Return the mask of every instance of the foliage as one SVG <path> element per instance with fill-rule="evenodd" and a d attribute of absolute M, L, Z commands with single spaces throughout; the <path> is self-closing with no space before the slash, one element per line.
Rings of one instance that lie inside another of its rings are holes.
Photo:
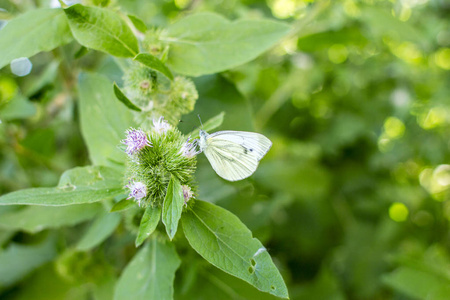
<path fill-rule="evenodd" d="M 319 299 L 447 299 L 450 291 L 449 255 L 450 189 L 449 140 L 450 107 L 449 98 L 450 41 L 447 4 L 441 1 L 303 0 L 162 1 L 97 0 L 24 2 L 4 0 L 0 2 L 0 232 L 0 298 L 5 299 Z M 274 145 L 251 178 L 231 183 L 217 176 L 195 143 L 200 130 L 238 130 L 264 133 Z"/>

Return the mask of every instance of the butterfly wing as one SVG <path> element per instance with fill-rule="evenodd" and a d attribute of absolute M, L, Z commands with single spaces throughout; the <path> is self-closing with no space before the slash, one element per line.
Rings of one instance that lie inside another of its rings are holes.
<path fill-rule="evenodd" d="M 270 140 L 261 134 L 249 132 L 233 131 L 220 131 L 207 136 L 206 141 L 206 146 L 203 150 L 211 165 L 218 175 L 227 180 L 231 181 L 235 181 L 247 178 L 255 172 L 260 161 L 270 148 L 272 144 Z"/>

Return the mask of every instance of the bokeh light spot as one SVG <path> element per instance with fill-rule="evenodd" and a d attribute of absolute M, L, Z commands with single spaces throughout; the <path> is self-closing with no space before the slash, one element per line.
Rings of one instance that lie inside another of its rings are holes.
<path fill-rule="evenodd" d="M 442 48 L 438 50 L 435 55 L 435 62 L 437 66 L 441 68 L 446 70 L 450 70 L 450 48 Z"/>
<path fill-rule="evenodd" d="M 397 118 L 393 117 L 388 117 L 390 118 L 387 118 L 384 124 L 384 129 L 387 136 L 392 139 L 396 139 L 402 137 L 404 134 L 405 130 L 405 126 L 403 122 Z"/>
<path fill-rule="evenodd" d="M 342 63 L 346 61 L 348 57 L 348 51 L 346 47 L 344 45 L 340 44 L 335 44 L 331 46 L 328 51 L 328 56 L 330 61 L 336 64 L 338 64 Z"/>
<path fill-rule="evenodd" d="M 14 75 L 22 77 L 28 75 L 31 71 L 32 67 L 32 63 L 31 62 L 28 58 L 24 57 L 12 60 L 10 65 L 11 71 Z"/>
<path fill-rule="evenodd" d="M 392 204 L 389 209 L 389 215 L 391 219 L 397 222 L 404 222 L 408 218 L 409 212 L 408 208 L 404 204 L 399 202 L 396 202 Z"/>

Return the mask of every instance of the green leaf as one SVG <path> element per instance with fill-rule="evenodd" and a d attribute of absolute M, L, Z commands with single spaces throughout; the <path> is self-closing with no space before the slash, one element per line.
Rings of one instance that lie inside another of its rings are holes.
<path fill-rule="evenodd" d="M 114 204 L 110 211 L 111 212 L 116 212 L 126 210 L 134 206 L 135 204 L 135 202 L 131 200 L 125 198 Z"/>
<path fill-rule="evenodd" d="M 290 31 L 290 27 L 282 23 L 269 20 L 241 20 L 232 22 L 217 14 L 205 12 L 189 16 L 169 26 L 160 38 L 164 42 L 168 43 L 170 47 L 168 62 L 176 72 L 187 75 L 196 76 L 220 72 L 238 66 L 255 58 L 273 46 Z"/>
<path fill-rule="evenodd" d="M 143 33 L 145 33 L 147 31 L 147 27 L 146 25 L 141 19 L 134 15 L 128 14 L 128 17 L 131 21 L 137 30 L 138 30 Z"/>
<path fill-rule="evenodd" d="M 401 266 L 390 273 L 383 276 L 382 281 L 394 289 L 401 292 L 414 299 L 424 299 L 443 300 L 447 299 L 450 291 L 450 272 L 448 268 L 450 261 L 447 249 L 438 245 L 434 245 L 429 248 L 419 256 L 414 258 L 408 257 L 401 257 Z"/>
<path fill-rule="evenodd" d="M 121 220 L 120 214 L 116 213 L 107 213 L 98 217 L 89 228 L 78 243 L 76 247 L 78 250 L 85 251 L 89 250 L 95 247 L 100 244 L 110 236 L 115 230 L 119 224 Z"/>
<path fill-rule="evenodd" d="M 138 111 L 142 111 L 139 107 L 132 103 L 120 89 L 115 82 L 113 85 L 114 91 L 114 93 L 117 99 L 123 103 L 124 105 L 133 110 Z"/>
<path fill-rule="evenodd" d="M 135 243 L 136 247 L 138 247 L 153 233 L 157 226 L 161 217 L 161 207 L 159 206 L 152 207 L 150 204 L 146 209 L 140 223 L 138 234 Z"/>
<path fill-rule="evenodd" d="M 103 210 L 102 205 L 96 203 L 94 204 L 88 204 L 65 206 L 56 207 L 48 206 L 26 206 L 16 211 L 3 214 L 0 220 L 0 228 L 14 230 L 21 230 L 31 233 L 35 233 L 50 228 L 58 228 L 64 226 L 71 226 L 85 221 L 91 219 Z"/>
<path fill-rule="evenodd" d="M 73 39 L 66 19 L 61 9 L 37 9 L 31 10 L 8 22 L 6 26 L 0 30 L 0 45 L 2 45 L 0 49 L 0 68 L 8 64 L 14 59 L 22 57 L 30 57 L 42 51 L 49 51 L 55 48 L 68 43 Z"/>
<path fill-rule="evenodd" d="M 82 73 L 79 78 L 81 130 L 88 149 L 91 161 L 96 165 L 104 165 L 117 167 L 118 164 L 122 164 L 125 160 L 126 154 L 117 147 L 125 136 L 125 130 L 134 125 L 131 112 L 118 101 L 111 101 L 116 97 L 111 88 L 112 82 L 102 75 L 94 74 Z"/>
<path fill-rule="evenodd" d="M 16 191 L 0 197 L 0 205 L 13 205 L 18 204 L 52 206 L 60 206 L 76 204 L 90 203 L 108 199 L 123 193 L 122 182 L 122 174 L 111 168 L 106 167 L 89 166 L 85 167 L 78 167 L 67 171 L 63 174 L 57 187 L 51 188 L 33 188 Z"/>
<path fill-rule="evenodd" d="M 156 57 L 150 54 L 146 53 L 140 53 L 133 59 L 141 63 L 150 68 L 160 72 L 165 75 L 165 76 L 171 80 L 175 79 L 174 78 L 170 70 L 166 67 L 164 63 L 162 62 Z"/>
<path fill-rule="evenodd" d="M 213 117 L 206 122 L 201 127 L 197 128 L 188 134 L 188 136 L 190 136 L 194 139 L 199 137 L 199 130 L 201 129 L 207 132 L 211 132 L 210 131 L 215 129 L 222 125 L 224 118 L 225 112 L 221 112 L 221 113 Z"/>
<path fill-rule="evenodd" d="M 56 246 L 56 240 L 53 236 L 49 236 L 46 240 L 38 244 L 32 245 L 26 245 L 12 244 L 6 249 L 0 252 L 0 288 L 6 286 L 13 284 L 38 267 L 52 260 L 57 255 Z"/>
<path fill-rule="evenodd" d="M 139 51 L 138 42 L 131 30 L 123 19 L 113 11 L 106 9 L 94 7 L 87 7 L 80 4 L 76 4 L 69 7 L 64 10 L 68 19 L 70 27 L 75 38 L 80 44 L 86 47 L 105 52 L 118 57 L 134 57 Z"/>
<path fill-rule="evenodd" d="M 215 266 L 230 274 L 248 282 L 261 291 L 269 293 L 282 298 L 288 298 L 288 292 L 282 277 L 271 259 L 271 257 L 258 239 L 252 237 L 252 233 L 235 215 L 224 209 L 207 202 L 196 200 L 194 207 L 189 211 L 185 213 L 182 219 L 182 224 L 185 235 L 191 245 L 202 257 Z"/>
<path fill-rule="evenodd" d="M 182 187 L 179 181 L 173 176 L 172 176 L 170 181 L 168 185 L 167 192 L 164 200 L 162 216 L 162 220 L 165 225 L 168 236 L 172 240 L 177 231 L 178 223 L 181 217 L 184 200 L 183 192 Z"/>
<path fill-rule="evenodd" d="M 127 266 L 121 276 L 116 286 L 114 300 L 127 300 L 131 299 L 136 300 L 159 299 L 173 299 L 173 284 L 176 271 L 180 264 L 180 260 L 172 243 L 166 243 L 157 238 L 153 238 L 150 242 L 146 244 L 144 248 L 140 250 Z"/>
<path fill-rule="evenodd" d="M 24 119 L 33 116 L 36 112 L 36 106 L 25 97 L 20 95 L 17 95 L 12 99 L 5 105 L 0 108 L 0 119 L 3 121 L 8 121 L 18 119 Z"/>

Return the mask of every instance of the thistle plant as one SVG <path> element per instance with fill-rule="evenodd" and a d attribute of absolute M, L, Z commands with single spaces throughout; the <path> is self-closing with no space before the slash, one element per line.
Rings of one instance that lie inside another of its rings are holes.
<path fill-rule="evenodd" d="M 127 265 L 124 270 L 110 271 L 111 267 L 106 266 L 100 269 L 109 274 L 122 273 L 109 293 L 115 300 L 136 299 L 173 299 L 175 271 L 181 266 L 176 244 L 188 264 L 193 250 L 214 266 L 253 285 L 256 289 L 284 298 L 288 297 L 286 285 L 265 247 L 234 214 L 214 204 L 198 199 L 199 191 L 195 175 L 199 150 L 198 139 L 199 128 L 185 135 L 178 128 L 180 118 L 194 110 L 199 95 L 191 76 L 221 72 L 253 59 L 274 45 L 289 32 L 290 27 L 282 23 L 265 20 L 246 21 L 246 35 L 252 36 L 252 43 L 225 19 L 215 14 L 194 14 L 164 29 L 147 29 L 145 23 L 132 15 L 125 21 L 125 15 L 118 10 L 76 4 L 62 9 L 41 10 L 10 21 L 0 34 L 8 34 L 29 18 L 37 25 L 48 30 L 49 44 L 30 42 L 32 49 L 27 49 L 23 56 L 55 48 L 74 39 L 82 46 L 76 56 L 95 50 L 130 60 L 120 64 L 123 72 L 121 87 L 99 73 L 81 72 L 77 86 L 77 99 L 80 112 L 80 125 L 92 165 L 68 170 L 61 177 L 58 186 L 17 191 L 0 197 L 0 205 L 40 205 L 48 208 L 47 213 L 73 213 L 77 220 L 95 219 L 94 223 L 75 245 L 62 256 L 57 269 L 61 273 L 70 273 L 78 257 L 88 257 L 85 264 L 96 264 L 90 253 L 116 231 L 126 235 L 125 244 L 132 238 L 139 252 L 126 252 Z M 222 125 L 223 113 L 204 123 L 210 130 Z M 226 51 L 215 47 L 217 38 L 228 38 Z M 216 26 L 217 35 L 204 30 L 204 20 Z M 39 224 L 38 230 L 51 228 L 52 217 L 47 219 L 48 225 Z M 51 34 L 59 34 L 60 44 L 56 43 Z M 16 56 L 16 51 L 10 50 L 8 55 Z M 88 265 L 77 273 L 90 270 Z M 53 21 L 47 26 L 40 26 L 49 20 Z M 60 210 L 60 206 L 68 206 L 68 210 Z"/>

